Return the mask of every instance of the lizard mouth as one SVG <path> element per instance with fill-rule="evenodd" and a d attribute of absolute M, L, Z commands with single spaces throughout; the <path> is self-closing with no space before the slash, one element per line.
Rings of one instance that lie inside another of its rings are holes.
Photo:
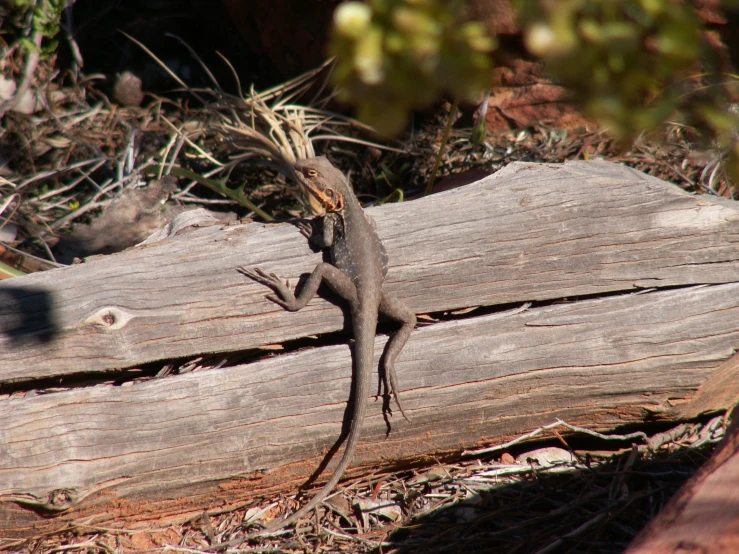
<path fill-rule="evenodd" d="M 320 203 L 321 207 L 328 212 L 338 212 L 342 210 L 344 206 L 344 200 L 342 195 L 334 189 L 329 187 L 319 187 L 314 183 L 301 170 L 298 173 L 299 178 L 298 180 L 305 190 Z"/>
<path fill-rule="evenodd" d="M 343 197 L 340 193 L 332 189 L 327 189 L 320 191 L 313 189 L 309 189 L 309 192 L 314 195 L 317 199 L 328 212 L 338 212 L 342 210 L 344 206 Z"/>

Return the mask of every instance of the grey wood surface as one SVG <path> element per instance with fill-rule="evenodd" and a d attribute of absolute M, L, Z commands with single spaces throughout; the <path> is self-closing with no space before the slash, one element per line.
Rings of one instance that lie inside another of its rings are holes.
<path fill-rule="evenodd" d="M 739 283 L 611 297 L 440 323 L 417 330 L 398 361 L 404 403 L 412 424 L 393 416 L 388 438 L 379 400 L 370 408 L 355 466 L 388 465 L 510 437 L 560 418 L 596 429 L 607 429 L 649 417 L 659 419 L 675 404 L 687 400 L 712 371 L 739 343 Z M 257 363 L 192 373 L 125 386 L 97 386 L 52 394 L 5 399 L 0 405 L 0 500 L 47 501 L 52 491 L 66 490 L 64 499 L 95 513 L 100 506 L 99 494 L 89 494 L 104 487 L 104 494 L 141 500 L 175 493 L 213 501 L 218 482 L 238 475 L 255 479 L 233 494 L 242 499 L 270 485 L 295 486 L 315 469 L 328 448 L 337 440 L 349 392 L 351 359 L 348 346 L 331 346 L 270 358 Z M 378 338 L 378 352 L 386 340 Z"/>
<path fill-rule="evenodd" d="M 418 313 L 634 290 L 643 287 L 735 282 L 739 273 L 739 213 L 735 207 L 707 197 L 693 197 L 670 185 L 625 167 L 604 162 L 577 162 L 564 165 L 516 163 L 478 183 L 417 201 L 370 210 L 389 253 L 391 264 L 386 287 Z M 264 288 L 235 272 L 239 265 L 259 266 L 292 280 L 311 270 L 321 255 L 312 252 L 296 228 L 290 224 L 189 227 L 168 239 L 76 266 L 0 282 L 0 383 L 105 370 L 214 352 L 232 352 L 339 329 L 345 324 L 341 311 L 329 302 L 318 300 L 296 315 L 284 312 L 264 298 Z"/>
<path fill-rule="evenodd" d="M 674 418 L 674 406 L 686 401 L 739 346 L 739 211 L 735 204 L 687 195 L 675 187 L 617 165 L 598 162 L 551 165 L 516 164 L 474 185 L 415 202 L 371 210 L 392 259 L 387 288 L 419 312 L 437 312 L 469 306 L 510 307 L 535 300 L 556 300 L 521 310 L 474 310 L 416 330 L 397 363 L 404 404 L 412 423 L 392 416 L 390 434 L 378 400 L 371 406 L 354 466 L 354 475 L 378 466 L 387 468 L 509 438 L 560 418 L 601 431 L 650 418 Z M 291 490 L 313 472 L 338 437 L 349 393 L 351 359 L 348 345 L 338 344 L 273 355 L 256 362 L 145 381 L 83 387 L 49 394 L 22 393 L 0 398 L 0 535 L 21 535 L 74 521 L 94 524 L 131 519 L 191 517 L 201 511 L 238 504 L 270 489 Z M 288 314 L 264 299 L 265 289 L 242 278 L 233 268 L 241 264 L 257 265 L 292 279 L 311 269 L 318 258 L 293 226 L 252 224 L 185 228 L 168 239 L 78 266 L 0 283 L 0 298 L 5 298 L 0 373 L 4 382 L 97 371 L 211 352 L 229 353 L 342 328 L 342 311 L 330 303 L 316 298 L 303 312 Z M 23 507 L 72 508 L 49 521 Z M 22 311 L 28 305 L 47 306 L 49 314 Z M 377 338 L 377 357 L 386 339 Z"/>

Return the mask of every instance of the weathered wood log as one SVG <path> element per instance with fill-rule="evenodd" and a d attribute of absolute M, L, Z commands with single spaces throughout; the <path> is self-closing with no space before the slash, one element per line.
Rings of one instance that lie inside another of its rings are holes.
<path fill-rule="evenodd" d="M 616 164 L 579 162 L 563 165 L 516 164 L 476 184 L 415 202 L 371 210 L 392 260 L 386 288 L 420 314 L 476 306 L 484 307 L 416 330 L 397 363 L 402 393 L 412 424 L 392 418 L 390 435 L 379 403 L 369 411 L 353 474 L 381 464 L 388 467 L 509 438 L 560 418 L 601 431 L 648 418 L 671 419 L 739 345 L 739 210 L 734 203 L 688 195 L 675 187 Z M 345 344 L 291 352 L 251 363 L 140 382 L 82 387 L 46 395 L 18 395 L 0 400 L 0 534 L 24 535 L 68 523 L 187 517 L 205 508 L 226 508 L 278 487 L 284 490 L 303 482 L 338 438 L 349 392 L 351 356 Z M 311 270 L 318 258 L 293 226 L 253 224 L 186 228 L 161 241 L 77 266 L 0 283 L 0 383 L 36 388 L 56 379 L 211 353 L 230 353 L 342 329 L 345 317 L 335 305 L 318 299 L 300 313 L 288 314 L 264 299 L 265 288 L 239 277 L 237 265 L 259 266 L 291 279 Z M 494 311 L 529 301 L 540 301 L 526 310 Z M 48 520 L 27 508 L 59 514 Z M 386 338 L 377 338 L 377 355 Z"/>
<path fill-rule="evenodd" d="M 739 228 L 735 203 L 688 195 L 672 185 L 622 166 L 600 162 L 579 162 L 562 166 L 518 163 L 474 185 L 413 202 L 370 210 L 392 261 L 386 287 L 418 313 L 641 290 L 645 288 L 736 282 L 739 271 Z M 341 329 L 345 319 L 332 303 L 317 301 L 297 314 L 289 314 L 264 300 L 264 287 L 246 280 L 234 269 L 241 265 L 257 265 L 288 278 L 310 271 L 319 258 L 292 225 L 251 224 L 184 229 L 169 239 L 83 264 L 3 282 L 0 330 L 0 383 L 100 371 L 215 352 L 230 352 Z"/>

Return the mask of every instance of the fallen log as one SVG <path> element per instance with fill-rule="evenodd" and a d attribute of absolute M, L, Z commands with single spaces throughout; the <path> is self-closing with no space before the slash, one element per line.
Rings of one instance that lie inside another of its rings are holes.
<path fill-rule="evenodd" d="M 234 268 L 255 265 L 292 279 L 311 270 L 318 259 L 292 224 L 211 225 L 174 228 L 165 239 L 81 265 L 0 282 L 0 385 L 13 392 L 0 401 L 0 535 L 25 536 L 75 523 L 102 525 L 109 521 L 183 520 L 205 509 L 223 510 L 275 489 L 290 490 L 304 481 L 337 443 L 349 394 L 351 358 L 345 336 L 333 334 L 347 326 L 341 308 L 320 298 L 299 313 L 285 313 L 264 298 L 264 288 L 242 278 Z M 676 187 L 627 168 L 604 162 L 579 162 L 562 165 L 515 164 L 475 184 L 418 201 L 370 210 L 392 260 L 386 288 L 417 312 L 438 315 L 414 333 L 397 363 L 403 399 L 412 424 L 383 415 L 380 402 L 370 408 L 352 474 L 455 454 L 465 448 L 503 441 L 560 418 L 601 432 L 646 419 L 672 420 L 739 345 L 739 210 L 735 203 L 686 194 Z M 219 354 L 227 366 L 144 381 L 132 368 L 186 361 L 204 354 Z M 275 343 L 286 344 L 286 351 L 268 358 L 254 353 Z M 245 353 L 256 361 L 238 364 L 227 361 Z M 68 382 L 71 390 L 36 394 Z M 379 355 L 386 337 L 379 336 L 376 349 Z"/>

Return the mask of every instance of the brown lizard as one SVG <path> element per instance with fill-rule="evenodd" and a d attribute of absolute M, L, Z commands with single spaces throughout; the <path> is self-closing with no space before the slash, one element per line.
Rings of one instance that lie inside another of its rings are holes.
<path fill-rule="evenodd" d="M 333 264 L 319 263 L 308 278 L 297 297 L 280 278 L 256 268 L 238 268 L 244 275 L 273 289 L 276 294 L 266 297 L 289 311 L 299 311 L 314 297 L 321 283 L 325 283 L 349 303 L 355 342 L 354 349 L 354 400 L 352 417 L 344 453 L 334 473 L 322 489 L 306 504 L 293 515 L 268 527 L 262 534 L 273 532 L 293 523 L 306 515 L 330 494 L 349 465 L 357 445 L 365 413 L 373 366 L 376 328 L 379 313 L 401 322 L 402 326 L 388 342 L 383 355 L 385 374 L 390 383 L 390 388 L 401 412 L 406 417 L 399 400 L 394 362 L 416 324 L 416 315 L 396 298 L 383 293 L 382 286 L 387 270 L 387 255 L 371 221 L 365 214 L 346 177 L 323 156 L 297 161 L 294 165 L 295 173 L 301 187 L 311 195 L 326 211 L 320 233 L 312 232 L 309 226 L 301 226 L 301 232 L 319 247 L 329 249 Z"/>

